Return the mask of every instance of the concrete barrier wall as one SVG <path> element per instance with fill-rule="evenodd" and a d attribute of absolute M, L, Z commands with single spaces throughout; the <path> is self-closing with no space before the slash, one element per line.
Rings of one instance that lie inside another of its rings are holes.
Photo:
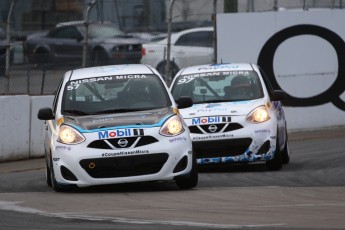
<path fill-rule="evenodd" d="M 30 148 L 29 149 L 30 137 L 30 96 L 0 96 L 0 132 L 1 136 L 0 147 L 0 161 L 3 161 L 17 159 L 24 159 L 29 158 Z"/>
<path fill-rule="evenodd" d="M 37 119 L 37 113 L 39 108 L 52 106 L 53 96 L 40 96 L 32 97 L 25 95 L 21 95 L 19 96 L 0 96 L 0 133 L 1 137 L 0 144 L 0 162 L 25 159 L 44 156 L 44 147 L 43 143 L 44 133 L 44 122 Z"/>

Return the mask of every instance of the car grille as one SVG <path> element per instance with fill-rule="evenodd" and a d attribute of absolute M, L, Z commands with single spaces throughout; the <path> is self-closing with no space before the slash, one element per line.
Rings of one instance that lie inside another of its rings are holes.
<path fill-rule="evenodd" d="M 213 158 L 218 157 L 237 156 L 243 154 L 249 147 L 253 139 L 249 138 L 237 138 L 239 139 L 234 139 L 207 141 L 203 141 L 193 142 L 193 148 L 197 158 Z"/>
<path fill-rule="evenodd" d="M 138 136 L 140 137 L 136 137 L 116 138 L 104 139 L 100 140 L 96 140 L 92 142 L 87 146 L 88 148 L 103 149 L 112 149 L 131 148 L 138 147 L 148 145 L 159 141 L 155 138 L 151 136 Z"/>
<path fill-rule="evenodd" d="M 212 133 L 227 132 L 237 130 L 243 128 L 243 127 L 241 124 L 237 123 L 224 123 L 222 124 L 212 124 L 193 126 L 189 126 L 190 132 L 193 133 L 199 134 L 208 133 Z"/>
<path fill-rule="evenodd" d="M 110 178 L 127 177 L 145 175 L 154 174 L 159 172 L 165 163 L 168 159 L 168 153 L 157 153 L 155 154 L 138 155 L 119 157 L 100 158 L 90 159 L 85 159 L 80 161 L 81 166 L 91 177 L 96 178 Z"/>

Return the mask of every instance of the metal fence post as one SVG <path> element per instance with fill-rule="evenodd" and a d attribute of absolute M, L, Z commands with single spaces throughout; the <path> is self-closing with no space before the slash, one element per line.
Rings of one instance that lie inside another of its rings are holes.
<path fill-rule="evenodd" d="M 84 22 L 85 28 L 85 35 L 83 43 L 83 52 L 82 67 L 84 68 L 86 67 L 87 59 L 87 52 L 88 38 L 89 20 L 90 12 L 91 10 L 98 0 L 93 0 L 89 5 L 87 9 L 87 13 L 86 18 Z"/>
<path fill-rule="evenodd" d="M 11 35 L 10 34 L 11 22 L 11 18 L 13 11 L 14 8 L 17 1 L 18 0 L 12 0 L 10 9 L 8 14 L 7 21 L 6 41 L 6 51 L 5 76 L 6 81 L 5 90 L 5 94 L 9 94 L 9 80 L 10 78 L 9 73 L 10 61 L 11 43 L 10 39 Z"/>
<path fill-rule="evenodd" d="M 254 1 L 252 0 L 248 0 L 247 5 L 247 12 L 255 12 L 255 10 Z"/>
<path fill-rule="evenodd" d="M 214 32 L 213 33 L 213 64 L 217 63 L 217 23 L 216 19 L 217 9 L 217 0 L 213 0 L 213 13 L 212 17 L 213 27 Z"/>
<path fill-rule="evenodd" d="M 165 73 L 167 80 L 167 84 L 170 85 L 172 78 L 171 74 L 170 61 L 171 42 L 171 35 L 172 13 L 173 5 L 175 1 L 176 0 L 170 0 L 169 8 L 168 21 L 167 30 L 168 28 L 167 35 L 167 56 L 165 68 Z"/>
<path fill-rule="evenodd" d="M 273 9 L 274 11 L 278 11 L 279 7 L 278 6 L 278 0 L 274 0 L 274 4 Z"/>
<path fill-rule="evenodd" d="M 303 0 L 303 10 L 306 10 L 306 0 Z"/>

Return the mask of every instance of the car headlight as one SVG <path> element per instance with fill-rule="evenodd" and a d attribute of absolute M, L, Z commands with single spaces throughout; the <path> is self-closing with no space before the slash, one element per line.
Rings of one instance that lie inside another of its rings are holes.
<path fill-rule="evenodd" d="M 65 125 L 61 125 L 58 132 L 58 140 L 56 141 L 66 144 L 78 144 L 84 141 L 85 139 L 85 137 L 78 131 L 70 126 Z"/>
<path fill-rule="evenodd" d="M 160 134 L 164 136 L 175 136 L 183 132 L 184 132 L 183 124 L 180 117 L 177 115 L 170 117 L 163 125 L 160 130 Z"/>
<path fill-rule="evenodd" d="M 266 121 L 270 119 L 270 117 L 267 110 L 266 106 L 261 106 L 259 107 L 258 107 L 249 113 L 250 114 L 246 117 L 246 121 L 253 123 L 261 123 Z"/>

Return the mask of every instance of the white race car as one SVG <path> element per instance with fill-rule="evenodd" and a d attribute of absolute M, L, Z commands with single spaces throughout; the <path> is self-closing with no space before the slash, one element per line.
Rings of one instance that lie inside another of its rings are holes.
<path fill-rule="evenodd" d="M 288 163 L 290 159 L 289 153 L 287 129 L 284 111 L 280 101 L 285 98 L 285 92 L 278 90 L 273 90 L 267 77 L 258 65 L 247 63 L 233 63 L 229 64 L 218 64 L 193 66 L 180 70 L 171 84 L 171 91 L 176 101 L 186 96 L 193 99 L 193 107 L 181 109 L 180 112 L 189 127 L 193 143 L 193 150 L 196 155 L 198 164 L 227 163 L 245 163 L 261 161 L 265 161 L 268 169 L 273 170 L 279 170 L 283 163 Z"/>
<path fill-rule="evenodd" d="M 180 189 L 188 189 L 196 186 L 198 181 L 197 165 L 192 150 L 192 144 L 188 128 L 178 112 L 177 106 L 163 80 L 157 71 L 149 66 L 138 64 L 131 65 L 117 65 L 79 69 L 67 72 L 62 79 L 55 96 L 52 108 L 41 108 L 38 113 L 38 118 L 46 121 L 45 153 L 47 174 L 47 183 L 57 191 L 62 191 L 76 186 L 81 187 L 110 184 L 149 181 L 174 180 Z M 192 105 L 192 101 L 186 98 L 179 101 L 179 108 L 184 108 Z"/>

